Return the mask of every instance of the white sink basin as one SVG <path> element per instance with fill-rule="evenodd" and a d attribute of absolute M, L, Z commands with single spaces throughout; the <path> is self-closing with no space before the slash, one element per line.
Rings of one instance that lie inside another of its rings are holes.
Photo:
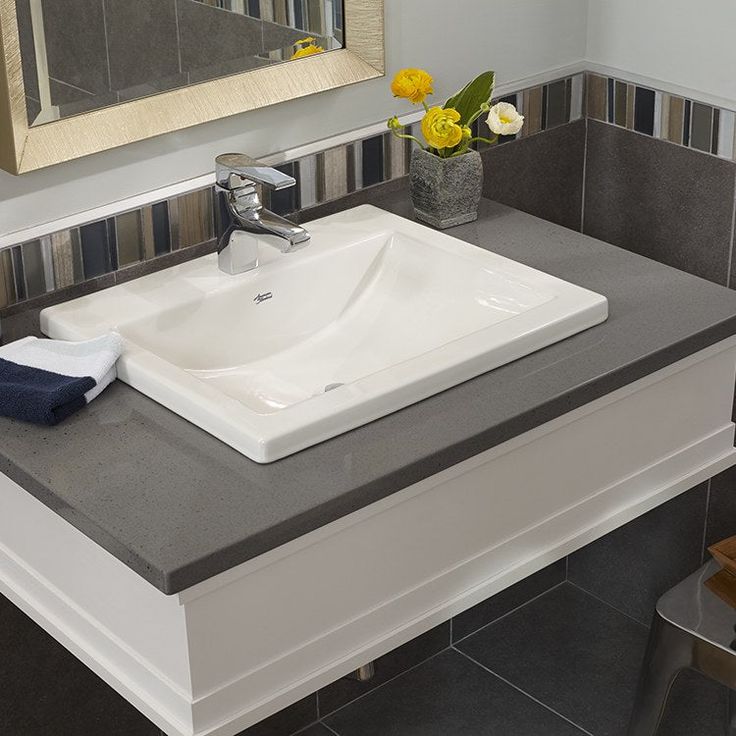
<path fill-rule="evenodd" d="M 263 245 L 259 268 L 236 277 L 219 272 L 214 254 L 42 311 L 43 332 L 54 338 L 78 340 L 116 329 L 124 338 L 125 350 L 119 364 L 119 378 L 258 462 L 271 462 L 390 413 L 601 322 L 607 318 L 607 299 L 597 294 L 371 206 L 364 206 L 310 223 L 311 245 L 287 256 Z"/>

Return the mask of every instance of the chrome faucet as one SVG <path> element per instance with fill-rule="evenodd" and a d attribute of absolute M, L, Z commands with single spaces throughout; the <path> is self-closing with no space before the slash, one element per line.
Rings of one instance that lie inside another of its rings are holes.
<path fill-rule="evenodd" d="M 259 243 L 264 242 L 280 249 L 282 253 L 288 253 L 308 245 L 311 236 L 305 229 L 262 207 L 256 185 L 260 184 L 276 191 L 296 185 L 295 179 L 273 168 L 266 166 L 244 154 L 230 153 L 216 157 L 216 189 L 219 211 L 223 232 L 218 243 L 218 263 L 220 270 L 235 275 L 252 269 L 258 266 Z"/>

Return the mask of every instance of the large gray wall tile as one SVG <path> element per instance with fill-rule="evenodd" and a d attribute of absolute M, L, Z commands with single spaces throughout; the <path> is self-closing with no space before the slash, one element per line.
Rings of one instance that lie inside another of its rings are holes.
<path fill-rule="evenodd" d="M 718 283 L 727 284 L 730 251 L 736 164 L 666 142 L 594 121 L 588 121 L 588 136 L 584 215 L 584 233 Z"/>
<path fill-rule="evenodd" d="M 174 0 L 104 0 L 109 53 L 111 84 L 113 89 L 118 90 L 177 75 L 180 71 L 176 12 Z"/>
<path fill-rule="evenodd" d="M 635 619 L 646 625 L 650 624 L 658 598 L 701 565 L 703 536 L 706 510 L 707 484 L 702 484 L 623 526 L 571 555 L 568 564 L 568 580 Z"/>
<path fill-rule="evenodd" d="M 109 90 L 109 80 L 105 39 L 105 22 L 102 3 L 98 0 L 75 0 L 75 2 L 44 2 L 43 11 L 49 71 L 51 77 L 94 94 L 99 94 Z"/>
<path fill-rule="evenodd" d="M 483 152 L 484 170 L 484 196 L 569 228 L 579 230 L 581 225 L 581 212 L 585 148 L 585 121 L 577 121 L 543 133 L 490 148 Z"/>
<path fill-rule="evenodd" d="M 181 0 L 178 4 L 179 29 L 181 42 L 182 71 L 195 72 L 202 68 L 209 68 L 213 65 L 221 65 L 233 60 L 246 60 L 260 53 L 263 48 L 263 24 L 260 20 L 188 0 Z M 235 72 L 247 69 L 248 65 L 243 62 L 242 69 L 236 68 Z"/>

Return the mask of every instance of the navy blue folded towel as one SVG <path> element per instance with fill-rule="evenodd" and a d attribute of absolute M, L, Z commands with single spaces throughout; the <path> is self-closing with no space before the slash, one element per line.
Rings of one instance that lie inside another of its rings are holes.
<path fill-rule="evenodd" d="M 122 351 L 122 340 L 118 335 L 112 334 L 82 342 L 67 342 L 31 337 L 0 347 L 0 415 L 44 425 L 55 425 L 89 403 L 116 379 L 116 363 Z"/>

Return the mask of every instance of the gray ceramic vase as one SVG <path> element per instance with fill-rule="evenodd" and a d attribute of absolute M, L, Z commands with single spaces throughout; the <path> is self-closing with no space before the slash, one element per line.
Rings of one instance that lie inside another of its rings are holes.
<path fill-rule="evenodd" d="M 416 147 L 412 154 L 410 169 L 410 191 L 416 218 L 436 228 L 442 229 L 476 220 L 482 191 L 483 177 L 483 168 L 480 154 L 476 151 L 471 151 L 461 156 L 444 159 Z"/>

